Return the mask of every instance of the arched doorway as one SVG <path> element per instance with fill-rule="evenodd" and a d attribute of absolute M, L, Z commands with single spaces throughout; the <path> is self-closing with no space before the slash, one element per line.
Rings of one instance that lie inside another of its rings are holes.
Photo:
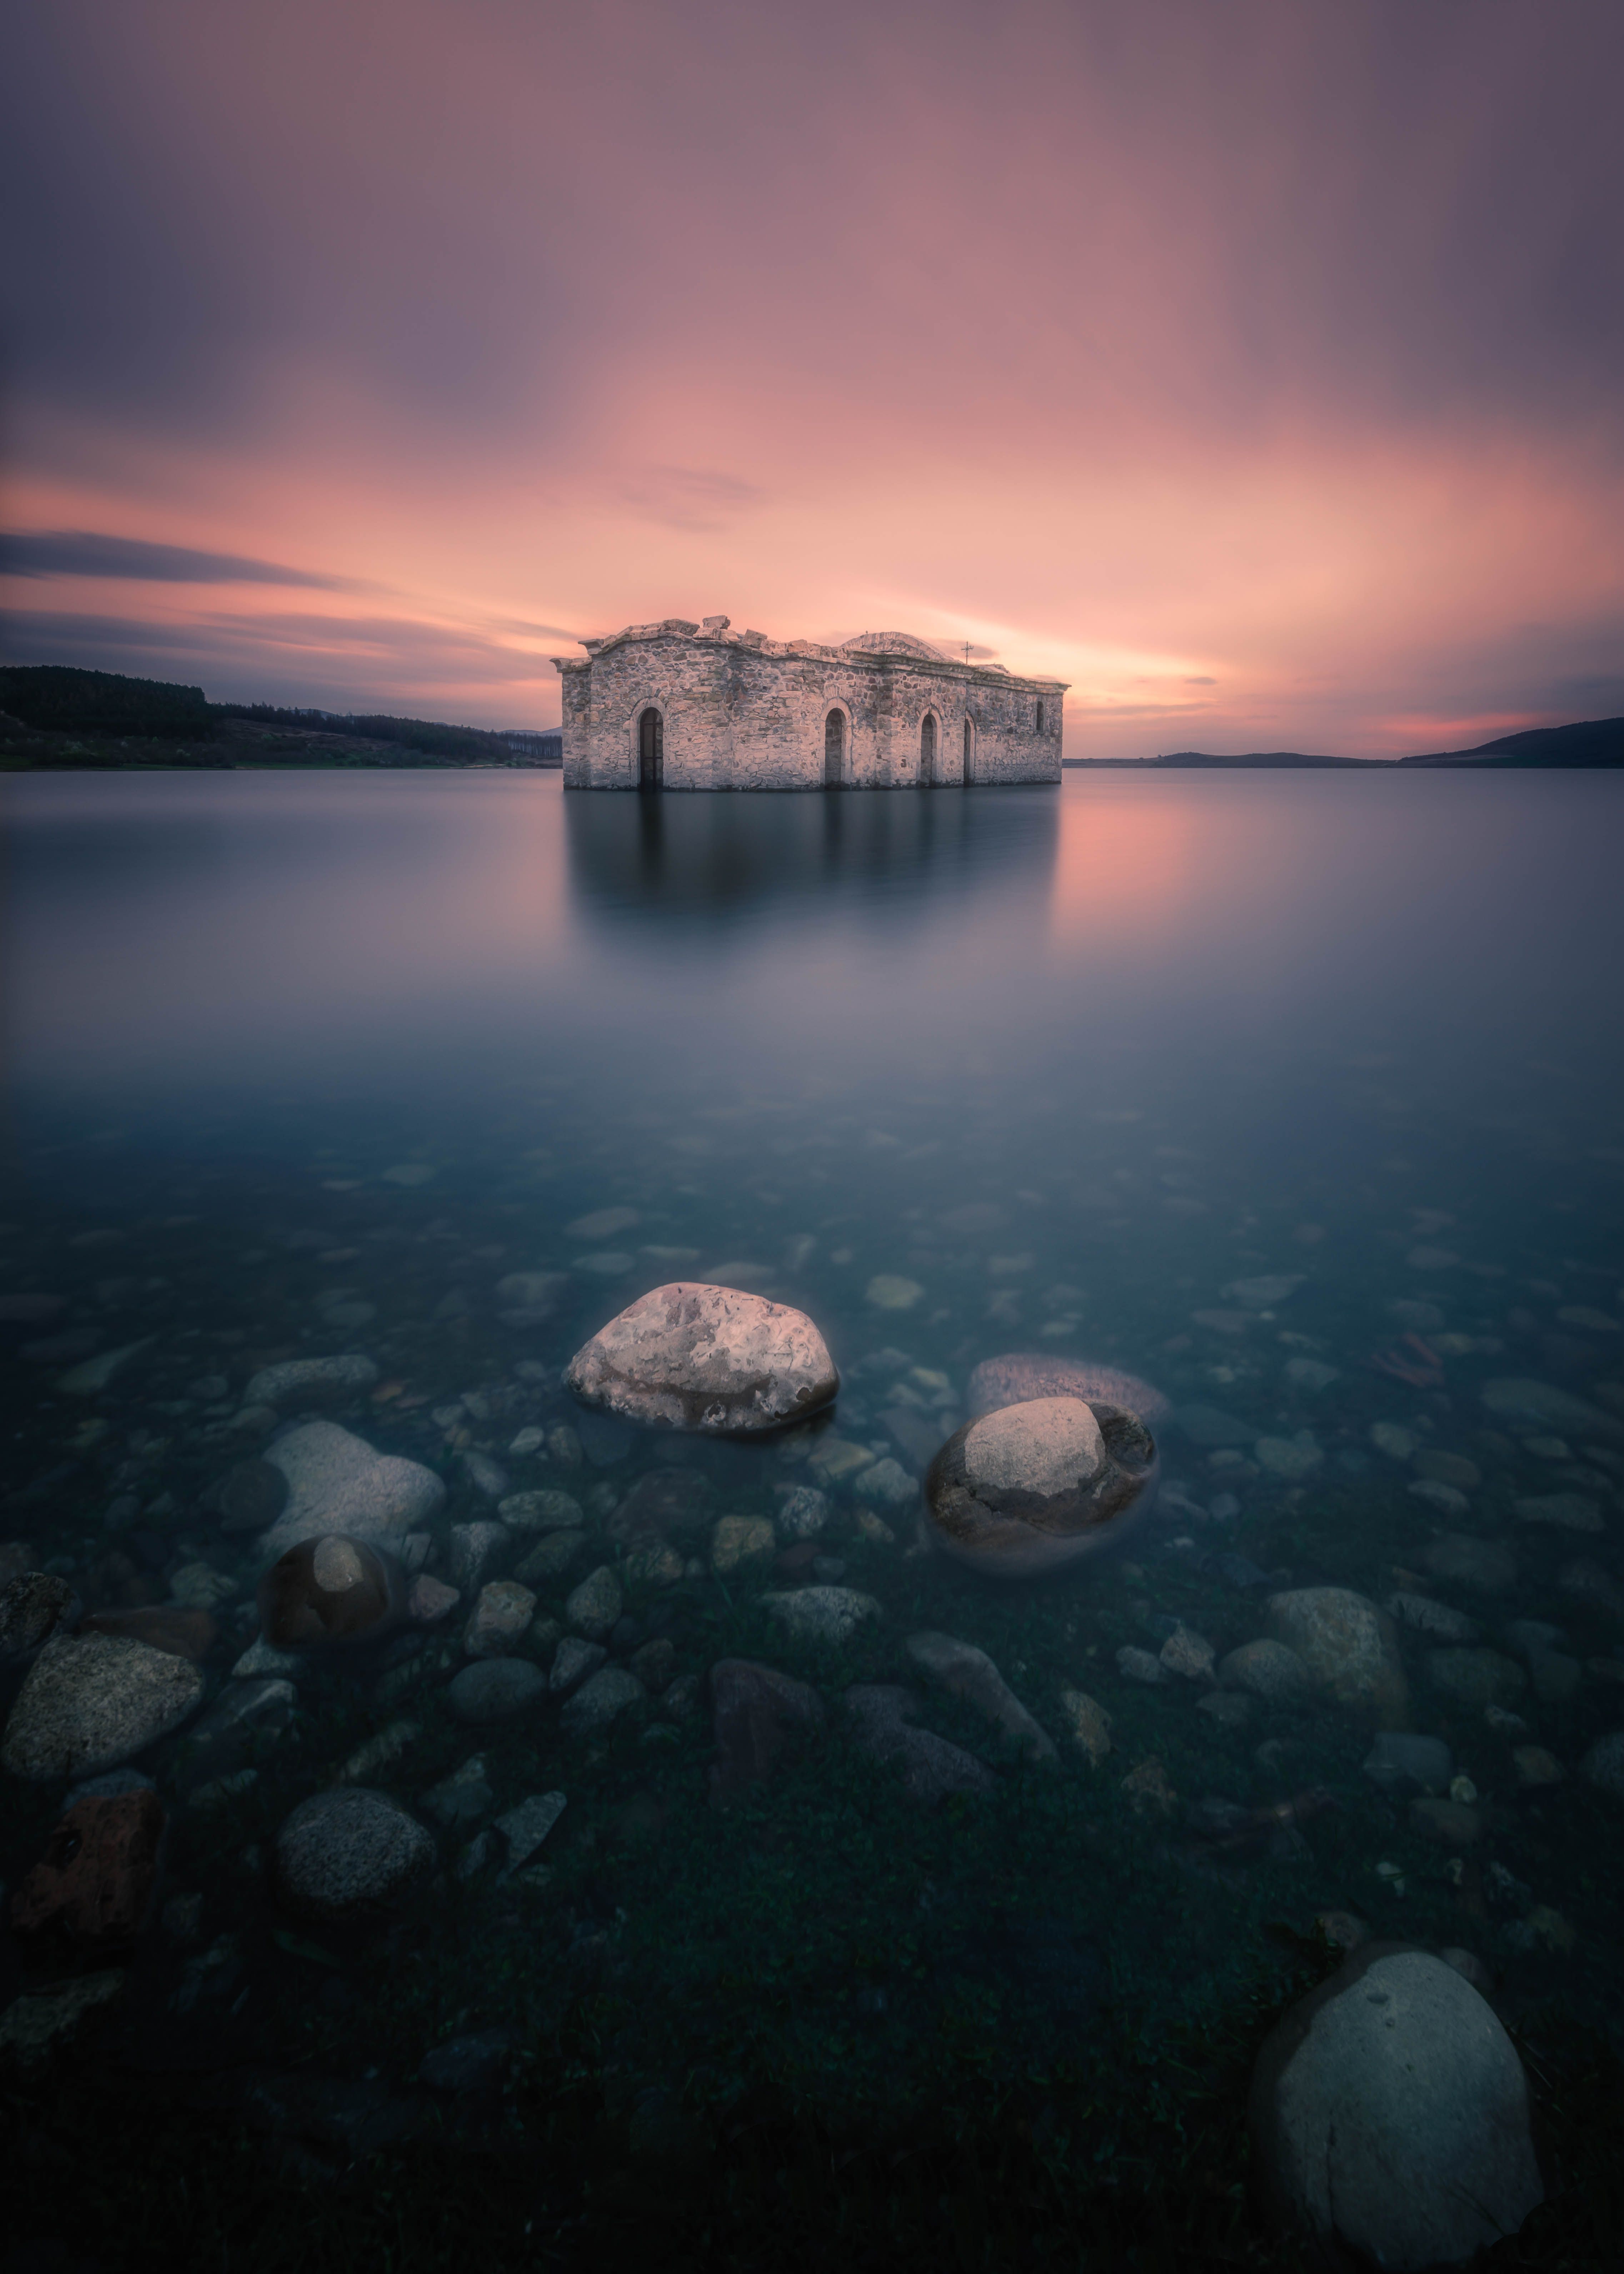
<path fill-rule="evenodd" d="M 921 787 L 934 786 L 936 777 L 937 728 L 934 714 L 928 712 L 923 719 L 921 733 L 920 781 Z"/>
<path fill-rule="evenodd" d="M 966 785 L 973 784 L 975 779 L 975 737 L 974 723 L 967 716 L 963 725 L 963 780 Z"/>
<path fill-rule="evenodd" d="M 841 787 L 845 778 L 846 719 L 839 709 L 831 709 L 826 717 L 823 762 L 823 784 L 825 787 Z"/>
<path fill-rule="evenodd" d="M 650 706 L 641 714 L 638 729 L 638 787 L 644 791 L 663 787 L 663 719 L 658 710 Z"/>

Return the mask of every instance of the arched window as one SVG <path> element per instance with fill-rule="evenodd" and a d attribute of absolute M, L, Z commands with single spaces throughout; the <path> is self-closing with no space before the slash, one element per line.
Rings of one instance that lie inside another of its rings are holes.
<path fill-rule="evenodd" d="M 975 777 L 975 741 L 974 722 L 966 716 L 963 727 L 963 780 L 967 784 L 973 783 Z"/>
<path fill-rule="evenodd" d="M 1043 702 L 1040 699 L 1036 704 L 1036 731 L 1041 734 L 1043 732 L 1045 713 Z"/>
<path fill-rule="evenodd" d="M 839 709 L 831 709 L 827 715 L 825 725 L 823 780 L 825 787 L 840 787 L 845 778 L 846 716 Z"/>
<path fill-rule="evenodd" d="M 638 785 L 641 789 L 655 789 L 663 787 L 663 719 L 659 711 L 651 706 L 643 711 L 639 720 L 638 737 Z"/>
<path fill-rule="evenodd" d="M 936 722 L 933 713 L 927 712 L 923 720 L 921 732 L 920 786 L 932 786 L 936 779 Z"/>

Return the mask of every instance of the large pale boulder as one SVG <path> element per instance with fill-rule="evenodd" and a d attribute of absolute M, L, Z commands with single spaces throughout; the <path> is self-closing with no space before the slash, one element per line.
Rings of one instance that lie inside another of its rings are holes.
<path fill-rule="evenodd" d="M 294 1428 L 267 1447 L 264 1458 L 287 1479 L 289 1496 L 279 1517 L 260 1542 L 265 1552 L 273 1557 L 318 1534 L 344 1534 L 355 1540 L 390 1541 L 422 1526 L 437 1513 L 445 1498 L 445 1485 L 432 1471 L 410 1459 L 380 1453 L 364 1440 L 331 1421 L 316 1420 Z"/>
<path fill-rule="evenodd" d="M 639 1299 L 606 1324 L 575 1355 L 566 1373 L 567 1385 L 582 1404 L 664 1428 L 719 1434 L 753 1434 L 806 1418 L 832 1403 L 840 1380 L 820 1331 L 803 1313 L 737 1289 L 680 1281 L 665 1285 Z"/>
<path fill-rule="evenodd" d="M 1392 1619 L 1369 1600 L 1351 1591 L 1335 1587 L 1316 1587 L 1283 1593 L 1267 1599 L 1266 1616 L 1269 1637 L 1297 1653 L 1315 1686 L 1342 1706 L 1375 1712 L 1385 1727 L 1402 1728 L 1409 1695 Z"/>
<path fill-rule="evenodd" d="M 1137 1415 L 1109 1404 L 1060 1395 L 1006 1405 L 966 1424 L 951 1437 L 932 1463 L 924 1482 L 933 1535 L 949 1555 L 996 1577 L 1021 1577 L 1060 1568 L 1119 1540 L 1140 1520 L 1154 1502 L 1159 1461 L 1154 1440 Z"/>
<path fill-rule="evenodd" d="M 1254 2074 L 1248 2114 L 1260 2192 L 1275 2222 L 1339 2263 L 1353 2258 L 1394 2270 L 1457 2264 L 1519 2228 L 1544 2195 L 1530 2136 L 1528 2089 L 1520 2060 L 1500 2022 L 1480 1994 L 1445 1961 L 1417 1951 L 1371 1944 L 1284 2017 L 1265 2044 Z"/>

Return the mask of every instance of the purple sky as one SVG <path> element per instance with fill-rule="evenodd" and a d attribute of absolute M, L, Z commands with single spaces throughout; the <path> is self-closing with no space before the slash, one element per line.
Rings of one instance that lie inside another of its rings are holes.
<path fill-rule="evenodd" d="M 534 0 L 293 0 L 256 10 L 206 0 L 59 1 L 11 16 L 0 154 L 13 226 L 8 293 L 8 654 L 201 681 L 210 693 L 515 724 L 557 720 L 553 653 L 628 621 L 722 613 L 780 637 L 896 627 L 1066 679 L 1071 755 L 1289 747 L 1372 755 L 1458 745 L 1519 726 L 1624 712 L 1624 12 L 1614 0 L 1149 0 L 1002 5 L 534 5 Z"/>

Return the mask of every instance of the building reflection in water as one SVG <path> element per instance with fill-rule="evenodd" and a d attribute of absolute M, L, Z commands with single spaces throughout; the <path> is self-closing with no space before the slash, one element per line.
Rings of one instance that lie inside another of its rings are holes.
<path fill-rule="evenodd" d="M 846 901 L 863 925 L 952 909 L 961 920 L 986 914 L 989 901 L 1022 907 L 1041 931 L 1056 858 L 1059 802 L 1052 789 L 1041 787 L 882 793 L 699 793 L 659 796 L 578 793 L 564 798 L 571 898 L 581 920 L 613 928 L 651 927 L 669 933 L 746 922 L 770 908 L 779 920 L 827 918 L 831 902 Z"/>

